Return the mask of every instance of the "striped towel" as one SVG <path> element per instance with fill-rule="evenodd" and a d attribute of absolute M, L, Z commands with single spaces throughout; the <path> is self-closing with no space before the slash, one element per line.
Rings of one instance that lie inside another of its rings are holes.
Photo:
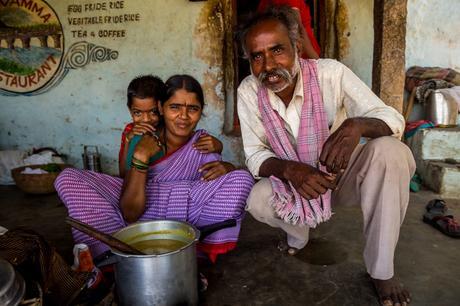
<path fill-rule="evenodd" d="M 301 118 L 296 151 L 290 141 L 283 120 L 272 108 L 268 96 L 268 90 L 261 85 L 258 90 L 258 105 L 268 140 L 275 154 L 281 159 L 302 162 L 314 167 L 319 165 L 319 156 L 323 145 L 329 135 L 329 130 L 318 81 L 316 62 L 312 60 L 306 60 L 300 59 L 304 92 L 304 101 L 301 112 Z M 271 175 L 270 179 L 274 193 L 270 201 L 279 217 L 287 223 L 296 224 L 304 224 L 314 228 L 320 223 L 328 220 L 331 216 L 330 191 L 316 199 L 308 200 L 302 197 L 293 186 L 291 182 L 286 183 Z M 324 167 L 320 166 L 320 170 L 325 171 Z"/>

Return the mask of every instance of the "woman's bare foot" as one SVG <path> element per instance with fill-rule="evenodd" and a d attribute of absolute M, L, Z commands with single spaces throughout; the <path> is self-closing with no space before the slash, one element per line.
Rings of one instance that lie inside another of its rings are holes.
<path fill-rule="evenodd" d="M 409 304 L 411 299 L 410 293 L 405 289 L 403 287 L 398 280 L 397 281 L 394 276 L 393 278 L 386 280 L 382 280 L 371 278 L 373 284 L 378 296 L 380 304 L 386 306 L 405 306 Z"/>

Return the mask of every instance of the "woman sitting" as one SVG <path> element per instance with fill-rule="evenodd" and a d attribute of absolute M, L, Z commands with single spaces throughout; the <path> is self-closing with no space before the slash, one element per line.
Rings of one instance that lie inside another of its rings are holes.
<path fill-rule="evenodd" d="M 192 146 L 206 131 L 195 129 L 201 117 L 204 104 L 203 92 L 198 82 L 189 75 L 176 75 L 166 81 L 166 94 L 164 99 L 160 100 L 159 111 L 164 119 L 164 128 L 159 127 L 157 134 L 147 133 L 128 151 L 133 151 L 130 170 L 126 173 L 125 180 L 107 175 L 85 170 L 67 169 L 60 174 L 55 183 L 59 196 L 67 207 L 70 216 L 107 233 L 114 233 L 132 222 L 159 219 L 170 219 L 186 221 L 199 227 L 232 218 L 237 219 L 237 226 L 220 230 L 209 236 L 199 245 L 199 249 L 207 254 L 212 261 L 217 255 L 227 252 L 235 247 L 244 213 L 245 202 L 253 184 L 253 177 L 245 170 L 235 170 L 233 165 L 222 161 L 218 153 L 203 153 Z M 94 258 L 108 249 L 106 245 L 74 229 L 73 233 L 76 243 L 87 243 Z"/>

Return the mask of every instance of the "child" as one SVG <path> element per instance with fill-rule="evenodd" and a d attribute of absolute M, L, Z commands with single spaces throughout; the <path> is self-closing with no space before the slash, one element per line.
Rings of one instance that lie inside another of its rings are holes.
<path fill-rule="evenodd" d="M 158 110 L 158 102 L 164 100 L 166 88 L 162 80 L 156 76 L 148 75 L 144 75 L 136 78 L 131 81 L 127 90 L 127 104 L 132 118 L 132 122 L 126 125 L 122 134 L 119 156 L 119 171 L 120 177 L 124 178 L 126 171 L 126 161 L 128 157 L 128 153 L 129 143 L 135 135 L 142 135 L 146 133 L 150 133 L 155 134 L 157 128 L 161 123 L 161 119 Z M 210 135 L 204 135 L 194 144 L 194 148 L 203 153 L 222 153 L 222 142 Z M 136 137 L 135 141 L 139 141 L 141 137 Z"/>

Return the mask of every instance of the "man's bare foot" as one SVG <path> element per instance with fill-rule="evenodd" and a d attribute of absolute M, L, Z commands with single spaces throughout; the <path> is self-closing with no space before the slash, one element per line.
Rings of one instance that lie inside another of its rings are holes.
<path fill-rule="evenodd" d="M 410 293 L 405 289 L 401 285 L 398 280 L 397 281 L 394 276 L 393 278 L 387 280 L 371 279 L 378 296 L 380 304 L 386 306 L 405 306 L 409 304 L 411 299 L 410 298 Z"/>
<path fill-rule="evenodd" d="M 282 252 L 288 252 L 286 253 L 292 256 L 296 255 L 299 251 L 299 249 L 292 247 L 289 246 L 286 241 L 282 240 L 280 240 L 277 246 L 278 250 Z"/>

